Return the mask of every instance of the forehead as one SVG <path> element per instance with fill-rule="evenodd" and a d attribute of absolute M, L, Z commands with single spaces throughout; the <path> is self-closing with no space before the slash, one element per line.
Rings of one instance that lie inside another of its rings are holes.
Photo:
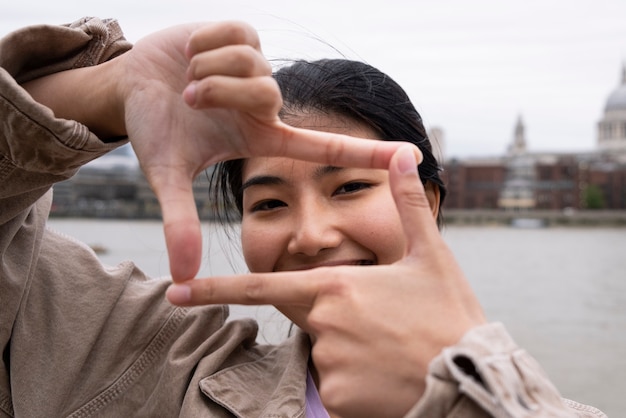
<path fill-rule="evenodd" d="M 340 134 L 369 139 L 381 139 L 375 130 L 363 123 L 358 122 L 350 118 L 338 115 L 317 113 L 291 114 L 283 118 L 283 122 L 295 127 L 313 130 Z M 301 161 L 283 157 L 255 157 L 247 159 L 244 163 L 242 177 L 243 181 L 261 171 L 267 173 L 272 171 L 299 170 L 315 169 L 320 164 Z"/>
<path fill-rule="evenodd" d="M 289 125 L 300 128 L 336 133 L 361 137 L 372 139 L 381 139 L 373 128 L 364 123 L 348 117 L 336 114 L 327 114 L 314 111 L 295 114 L 290 114 L 283 116 L 282 121 Z"/>

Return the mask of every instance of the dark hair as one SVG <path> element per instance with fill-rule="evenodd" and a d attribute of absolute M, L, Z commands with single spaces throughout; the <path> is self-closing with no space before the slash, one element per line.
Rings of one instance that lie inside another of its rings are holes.
<path fill-rule="evenodd" d="M 421 117 L 402 88 L 388 76 L 377 69 L 365 63 L 343 59 L 326 59 L 312 62 L 298 61 L 275 72 L 274 76 L 281 90 L 284 105 L 279 115 L 282 118 L 296 118 L 300 115 L 315 113 L 341 116 L 367 126 L 377 133 L 382 140 L 396 140 L 414 143 L 423 153 L 423 162 L 419 165 L 418 170 L 423 183 L 430 182 L 436 185 L 440 191 L 440 209 L 446 194 L 446 189 L 439 175 L 440 168 L 432 152 L 432 147 L 423 125 Z M 219 203 L 217 216 L 221 221 L 230 222 L 241 216 L 243 210 L 241 184 L 244 159 L 222 162 L 216 166 L 211 179 L 215 199 Z M 441 227 L 442 220 L 441 209 L 437 221 Z M 232 208 L 237 208 L 238 213 L 233 213 Z"/>

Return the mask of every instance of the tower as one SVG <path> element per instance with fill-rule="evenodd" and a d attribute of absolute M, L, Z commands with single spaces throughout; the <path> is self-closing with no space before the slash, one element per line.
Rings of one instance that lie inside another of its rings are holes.
<path fill-rule="evenodd" d="M 597 140 L 598 148 L 602 151 L 620 152 L 626 153 L 626 63 L 622 65 L 622 72 L 621 83 L 617 88 L 612 91 L 607 100 L 605 105 L 603 118 L 598 123 L 597 128 Z"/>
<path fill-rule="evenodd" d="M 525 127 L 521 115 L 518 118 L 514 131 L 514 135 L 512 144 L 509 147 L 508 153 L 514 155 L 518 155 L 526 153 L 527 145 L 525 135 Z"/>
<path fill-rule="evenodd" d="M 506 160 L 506 177 L 499 197 L 498 206 L 503 209 L 516 211 L 521 210 L 526 210 L 534 208 L 536 204 L 534 196 L 535 164 L 534 160 L 531 156 L 527 154 L 527 147 L 525 135 L 525 127 L 520 114 L 515 127 L 513 142 L 509 145 Z"/>

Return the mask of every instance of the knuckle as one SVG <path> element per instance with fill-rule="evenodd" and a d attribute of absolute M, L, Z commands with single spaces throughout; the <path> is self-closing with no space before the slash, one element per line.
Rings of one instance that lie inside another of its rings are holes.
<path fill-rule="evenodd" d="M 408 191 L 404 196 L 405 201 L 407 205 L 418 208 L 425 209 L 430 209 L 430 205 L 428 200 L 424 194 L 419 192 L 413 191 Z"/>
<path fill-rule="evenodd" d="M 199 75 L 199 71 L 200 61 L 199 57 L 195 54 L 190 60 L 188 66 L 188 73 L 191 77 L 193 79 L 197 79 Z"/>
<path fill-rule="evenodd" d="M 317 333 L 318 333 L 327 328 L 328 322 L 325 315 L 321 314 L 320 309 L 314 309 L 308 314 L 307 322 L 310 328 Z"/>
<path fill-rule="evenodd" d="M 332 375 L 327 376 L 325 380 L 321 382 L 319 390 L 319 395 L 323 402 L 328 408 L 332 410 L 336 410 L 341 407 L 344 401 L 342 398 L 345 391 L 345 387 L 342 388 L 335 375 L 331 374 Z"/>
<path fill-rule="evenodd" d="M 215 104 L 214 94 L 218 87 L 216 81 L 211 78 L 205 78 L 196 83 L 196 102 L 198 106 L 211 106 Z"/>
<path fill-rule="evenodd" d="M 230 67 L 236 69 L 236 73 L 242 76 L 249 76 L 255 74 L 260 56 L 258 52 L 252 47 L 248 45 L 241 45 L 233 49 L 230 59 Z"/>
<path fill-rule="evenodd" d="M 430 204 L 423 188 L 414 184 L 406 182 L 401 184 L 397 186 L 397 192 L 399 197 L 403 202 L 406 205 L 410 207 L 421 208 L 430 208 Z"/>
<path fill-rule="evenodd" d="M 344 297 L 352 294 L 352 290 L 355 281 L 349 269 L 344 269 L 340 267 L 336 267 L 332 268 L 328 268 L 322 276 L 325 278 L 322 284 L 322 289 L 325 294 Z"/>
<path fill-rule="evenodd" d="M 248 278 L 244 287 L 244 296 L 248 302 L 256 302 L 260 300 L 265 288 L 265 281 L 259 277 L 252 276 Z"/>
<path fill-rule="evenodd" d="M 273 69 L 270 63 L 264 58 L 261 63 L 260 65 L 261 67 L 261 73 L 272 77 Z"/>
<path fill-rule="evenodd" d="M 194 54 L 199 50 L 205 33 L 208 29 L 206 28 L 202 28 L 191 33 L 188 40 L 188 47 L 191 53 Z"/>
<path fill-rule="evenodd" d="M 208 280 L 207 281 L 203 281 L 200 290 L 200 296 L 203 301 L 212 301 L 215 296 L 215 288 L 212 282 Z"/>
<path fill-rule="evenodd" d="M 345 146 L 344 142 L 337 137 L 333 135 L 327 143 L 326 149 L 326 153 L 329 157 L 330 161 L 329 161 L 331 165 L 337 165 L 337 162 L 343 160 L 343 156 L 345 152 Z"/>
<path fill-rule="evenodd" d="M 258 77 L 255 83 L 253 83 L 248 93 L 249 95 L 256 104 L 272 109 L 272 111 L 279 109 L 282 104 L 282 98 L 277 82 L 271 77 L 266 76 L 262 77 Z"/>
<path fill-rule="evenodd" d="M 332 369 L 334 364 L 334 355 L 335 351 L 331 344 L 324 344 L 324 340 L 320 339 L 313 345 L 311 351 L 311 355 L 314 361 L 316 368 L 321 372 Z"/>
<path fill-rule="evenodd" d="M 249 44 L 255 46 L 259 44 L 257 33 L 255 29 L 247 23 L 238 21 L 233 21 L 229 22 L 224 22 L 223 35 L 230 43 L 237 44 Z"/>

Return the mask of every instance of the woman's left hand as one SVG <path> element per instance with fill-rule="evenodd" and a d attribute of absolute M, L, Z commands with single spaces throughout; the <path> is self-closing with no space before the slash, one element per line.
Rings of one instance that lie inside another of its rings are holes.
<path fill-rule="evenodd" d="M 122 65 L 117 68 L 124 105 L 125 127 L 142 167 L 160 202 L 173 280 L 181 281 L 193 278 L 199 269 L 201 257 L 201 233 L 192 187 L 192 180 L 203 170 L 219 161 L 254 156 L 283 156 L 335 165 L 385 168 L 399 143 L 359 140 L 345 136 L 293 128 L 281 122 L 278 113 L 282 105 L 281 93 L 272 75 L 272 69 L 262 53 L 257 32 L 250 26 L 238 21 L 177 26 L 151 35 L 139 41 L 132 50 L 118 58 Z"/>

